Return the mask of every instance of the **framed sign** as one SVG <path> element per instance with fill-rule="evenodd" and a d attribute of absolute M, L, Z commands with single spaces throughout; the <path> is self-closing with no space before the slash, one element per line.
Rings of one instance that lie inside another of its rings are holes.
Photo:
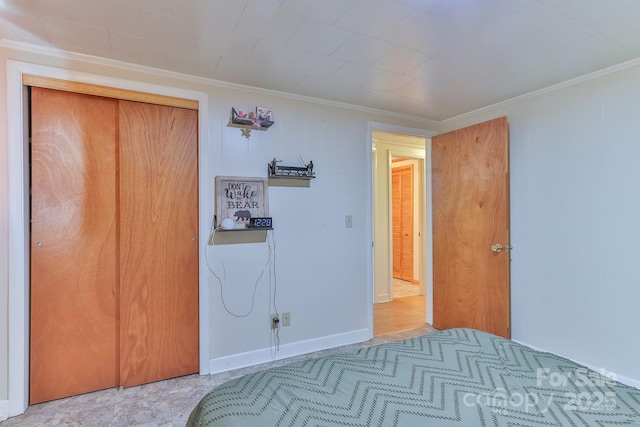
<path fill-rule="evenodd" d="M 223 219 L 230 218 L 235 222 L 235 228 L 246 228 L 250 221 L 250 218 L 257 217 L 268 217 L 268 183 L 267 178 L 253 177 L 240 177 L 218 176 L 215 179 L 216 221 L 216 225 L 220 225 Z"/>

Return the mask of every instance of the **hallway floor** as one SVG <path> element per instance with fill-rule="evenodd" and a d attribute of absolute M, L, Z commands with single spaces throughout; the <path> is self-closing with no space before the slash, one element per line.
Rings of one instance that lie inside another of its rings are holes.
<path fill-rule="evenodd" d="M 384 335 L 429 326 L 426 322 L 426 309 L 425 296 L 416 295 L 398 298 L 394 298 L 392 302 L 374 304 L 374 336 Z"/>
<path fill-rule="evenodd" d="M 397 332 L 410 330 L 427 326 L 426 319 L 426 297 L 423 295 L 419 295 L 419 286 L 406 281 L 395 278 L 393 280 L 393 298 L 392 302 L 374 304 L 374 336 L 384 335 Z"/>
<path fill-rule="evenodd" d="M 419 285 L 417 285 L 407 281 L 395 278 L 393 278 L 393 298 L 399 298 L 409 296 L 415 296 L 419 294 Z"/>

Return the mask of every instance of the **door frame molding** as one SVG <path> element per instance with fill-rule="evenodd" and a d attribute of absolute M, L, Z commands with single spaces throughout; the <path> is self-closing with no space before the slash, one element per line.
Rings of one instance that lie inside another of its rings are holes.
<path fill-rule="evenodd" d="M 28 406 L 29 384 L 29 285 L 30 281 L 29 272 L 30 257 L 29 246 L 29 202 L 28 121 L 24 119 L 28 116 L 27 90 L 23 83 L 24 74 L 120 89 L 186 99 L 198 102 L 198 124 L 199 242 L 208 242 L 208 219 L 213 215 L 208 208 L 212 203 L 209 187 L 203 184 L 211 181 L 203 166 L 209 157 L 208 137 L 209 131 L 208 108 L 208 94 L 203 92 L 68 70 L 42 65 L 7 59 L 6 76 L 7 87 L 8 189 L 8 213 L 10 226 L 8 232 L 8 322 L 10 326 L 8 332 L 9 353 L 8 358 L 8 416 L 22 415 Z M 201 375 L 209 374 L 209 341 L 210 331 L 209 290 L 206 282 L 207 274 L 204 247 L 199 245 L 199 362 Z"/>
<path fill-rule="evenodd" d="M 374 162 L 385 161 L 390 162 L 390 156 L 394 153 L 402 155 L 402 150 L 392 150 L 388 158 L 381 156 L 374 150 L 373 141 L 373 131 L 380 131 L 417 136 L 425 138 L 424 169 L 425 200 L 424 237 L 423 247 L 425 259 L 424 271 L 432 272 L 432 213 L 430 205 L 425 202 L 431 198 L 431 137 L 437 135 L 438 131 L 433 131 L 370 121 L 368 125 L 367 134 L 368 140 L 366 145 L 368 150 L 367 159 L 368 187 L 370 214 L 367 219 L 372 251 L 370 253 L 370 269 L 368 273 L 369 278 L 367 316 L 371 331 L 373 331 L 373 305 L 375 301 L 375 278 L 374 271 L 375 267 L 374 224 L 373 212 L 375 208 L 373 200 L 374 182 Z M 433 278 L 431 273 L 425 273 L 426 323 L 432 323 L 433 319 Z M 391 167 L 389 163 L 388 173 L 391 177 Z M 389 256 L 388 263 L 392 262 L 391 256 Z M 392 207 L 388 206 L 389 212 Z M 389 181 L 389 191 L 391 185 Z"/>

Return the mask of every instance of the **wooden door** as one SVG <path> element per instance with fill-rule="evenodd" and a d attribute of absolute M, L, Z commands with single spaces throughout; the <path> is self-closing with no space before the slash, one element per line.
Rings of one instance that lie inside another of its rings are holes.
<path fill-rule="evenodd" d="M 501 244 L 504 248 L 509 242 L 508 140 L 508 124 L 506 116 L 494 120 L 447 133 L 432 138 L 433 233 L 433 267 L 434 327 L 441 329 L 464 327 L 474 328 L 510 338 L 510 256 L 508 251 L 495 252 L 490 248 L 495 244 Z"/>
<path fill-rule="evenodd" d="M 32 88 L 31 310 L 30 404 L 121 385 L 129 386 L 197 372 L 199 367 L 198 294 L 198 252 L 197 111 L 104 98 L 46 89 Z"/>
<path fill-rule="evenodd" d="M 116 275 L 116 121 L 117 101 L 85 95 L 32 87 L 32 129 L 31 246 L 30 403 L 33 404 L 66 396 L 117 386 Z"/>
<path fill-rule="evenodd" d="M 121 101 L 119 126 L 120 132 L 120 273 L 121 293 L 120 316 L 120 369 L 121 385 L 130 386 L 198 372 L 199 366 L 198 295 L 198 246 L 197 111 L 135 102 Z"/>
<path fill-rule="evenodd" d="M 392 226 L 393 248 L 393 277 L 408 281 L 413 282 L 413 172 L 413 165 L 394 167 L 392 170 Z"/>

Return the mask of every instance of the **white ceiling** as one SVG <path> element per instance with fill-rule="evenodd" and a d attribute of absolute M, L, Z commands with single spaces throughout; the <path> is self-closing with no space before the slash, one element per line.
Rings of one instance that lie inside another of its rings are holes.
<path fill-rule="evenodd" d="M 4 38 L 125 61 L 217 80 L 312 97 L 435 120 L 446 119 L 640 57 L 640 1 L 636 0 L 0 0 L 0 38 Z"/>

